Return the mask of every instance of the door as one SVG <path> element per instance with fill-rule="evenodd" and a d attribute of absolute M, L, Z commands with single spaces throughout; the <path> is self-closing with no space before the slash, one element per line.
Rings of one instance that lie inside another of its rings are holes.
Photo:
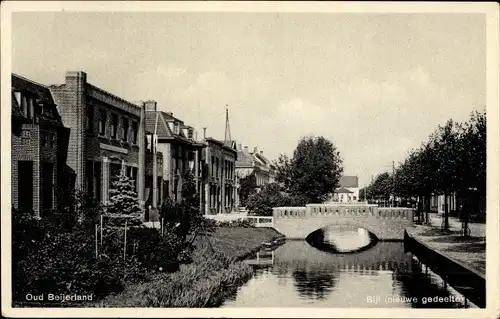
<path fill-rule="evenodd" d="M 33 210 L 33 161 L 18 161 L 18 206 L 20 211 L 27 212 L 32 212 Z"/>

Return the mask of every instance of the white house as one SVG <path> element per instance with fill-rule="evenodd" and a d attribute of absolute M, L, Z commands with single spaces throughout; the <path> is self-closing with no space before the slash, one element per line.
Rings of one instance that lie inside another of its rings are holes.
<path fill-rule="evenodd" d="M 342 176 L 339 183 L 340 187 L 334 191 L 333 201 L 340 202 L 355 202 L 359 201 L 359 185 L 358 176 Z"/>

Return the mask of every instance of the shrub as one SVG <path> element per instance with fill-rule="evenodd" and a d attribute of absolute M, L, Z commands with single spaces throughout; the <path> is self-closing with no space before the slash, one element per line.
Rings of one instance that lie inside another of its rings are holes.
<path fill-rule="evenodd" d="M 167 231 L 162 237 L 157 229 L 141 227 L 142 228 L 132 228 L 129 233 L 130 235 L 130 244 L 129 252 L 134 252 L 138 259 L 144 267 L 155 269 L 159 269 L 160 267 L 164 270 L 176 270 L 179 262 L 178 257 L 185 247 L 183 241 L 175 233 Z"/>
<path fill-rule="evenodd" d="M 127 281 L 134 281 L 144 277 L 144 268 L 137 258 L 131 256 L 124 261 L 118 233 L 99 249 L 99 258 L 95 257 L 95 235 L 90 228 L 81 227 L 70 232 L 59 229 L 52 223 L 50 218 L 38 219 L 13 209 L 12 266 L 13 300 L 18 301 L 24 301 L 25 293 L 39 294 L 46 293 L 61 294 L 65 293 L 78 294 L 93 294 L 98 298 L 113 292 L 121 291 Z"/>
<path fill-rule="evenodd" d="M 255 227 L 255 223 L 251 221 L 247 220 L 243 220 L 239 219 L 239 220 L 230 221 L 226 221 L 218 222 L 217 225 L 219 227 L 241 227 L 246 228 Z"/>
<path fill-rule="evenodd" d="M 284 192 L 278 184 L 274 183 L 270 183 L 265 185 L 263 189 L 258 193 L 254 194 L 250 196 L 247 202 L 247 208 L 250 214 L 254 215 L 263 216 L 272 216 L 272 211 L 273 207 L 288 206 L 304 206 L 307 202 L 307 197 L 300 195 L 290 195 Z"/>

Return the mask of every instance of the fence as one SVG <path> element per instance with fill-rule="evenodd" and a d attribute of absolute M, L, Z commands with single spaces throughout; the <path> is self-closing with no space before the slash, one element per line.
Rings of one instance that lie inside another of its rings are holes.
<path fill-rule="evenodd" d="M 247 220 L 254 223 L 255 227 L 273 227 L 274 225 L 274 219 L 273 217 L 261 216 L 247 216 L 246 219 Z"/>

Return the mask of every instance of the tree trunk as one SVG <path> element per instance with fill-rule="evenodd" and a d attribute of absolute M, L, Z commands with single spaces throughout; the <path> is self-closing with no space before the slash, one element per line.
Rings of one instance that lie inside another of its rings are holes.
<path fill-rule="evenodd" d="M 418 220 L 417 218 L 417 223 L 420 224 L 422 223 L 421 217 L 422 213 L 422 203 L 421 196 L 418 196 L 417 199 L 417 214 Z"/>
<path fill-rule="evenodd" d="M 449 230 L 449 214 L 448 199 L 448 195 L 446 192 L 444 195 L 444 202 L 445 200 L 444 207 L 444 230 L 447 231 Z"/>
<path fill-rule="evenodd" d="M 463 217 L 463 236 L 467 237 L 468 235 L 469 237 L 469 232 L 468 228 L 470 209 L 470 205 L 468 205 L 469 201 L 469 200 L 467 197 L 466 199 L 462 204 L 461 210 L 461 214 Z"/>

